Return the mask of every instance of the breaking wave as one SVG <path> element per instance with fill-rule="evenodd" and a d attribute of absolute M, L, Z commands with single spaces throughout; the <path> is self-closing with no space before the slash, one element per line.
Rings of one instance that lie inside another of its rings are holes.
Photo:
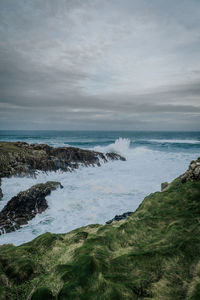
<path fill-rule="evenodd" d="M 122 138 L 120 137 L 113 143 L 112 143 L 107 146 L 98 146 L 94 147 L 94 150 L 97 151 L 105 153 L 115 153 L 123 156 L 127 158 L 129 157 L 130 153 L 130 139 L 126 138 Z"/>
<path fill-rule="evenodd" d="M 40 183 L 52 180 L 61 182 L 64 188 L 53 191 L 50 195 L 46 197 L 48 204 L 48 209 L 41 214 L 39 214 L 26 225 L 22 226 L 20 230 L 0 236 L 0 244 L 11 243 L 18 245 L 22 243 L 27 242 L 45 232 L 59 233 L 68 232 L 79 227 L 94 223 L 98 223 L 102 224 L 111 219 L 117 214 L 121 214 L 127 211 L 134 211 L 147 194 L 160 190 L 160 183 L 165 181 L 169 182 L 181 174 L 187 169 L 189 162 L 199 156 L 199 135 L 194 136 L 184 135 L 181 140 L 177 134 L 177 136 L 161 134 L 157 136 L 149 134 L 146 139 L 141 133 L 138 138 L 133 134 L 128 133 L 123 135 L 123 132 L 105 134 L 107 133 L 89 133 L 87 137 L 83 137 L 83 133 L 79 134 L 73 133 L 75 137 L 58 136 L 57 132 L 54 137 L 52 136 L 47 139 L 38 138 L 33 141 L 53 144 L 55 147 L 69 144 L 80 147 L 84 145 L 90 149 L 102 152 L 113 152 L 126 157 L 127 161 L 111 161 L 98 167 L 83 167 L 73 172 L 64 173 L 60 171 L 47 173 L 39 172 L 37 178 L 23 178 L 19 177 L 3 178 L 2 183 L 3 198 L 0 202 L 0 210 L 4 207 L 9 200 L 18 193 L 29 188 L 36 183 Z"/>

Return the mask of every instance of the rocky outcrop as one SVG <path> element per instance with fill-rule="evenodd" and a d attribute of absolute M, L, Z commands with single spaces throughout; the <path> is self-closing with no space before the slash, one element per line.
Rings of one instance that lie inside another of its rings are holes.
<path fill-rule="evenodd" d="M 45 197 L 51 193 L 51 191 L 56 189 L 63 186 L 58 182 L 48 181 L 48 182 L 35 185 L 29 189 L 25 191 L 21 192 L 10 200 L 0 213 L 0 234 L 7 233 L 19 229 L 21 225 L 27 224 L 29 220 L 33 219 L 37 213 L 41 213 L 47 209 L 48 205 Z"/>
<path fill-rule="evenodd" d="M 134 213 L 132 212 L 125 212 L 127 213 L 123 213 L 122 215 L 117 215 L 112 219 L 106 222 L 106 224 L 110 224 L 114 221 L 120 221 L 126 219 L 127 217 L 132 215 Z"/>
<path fill-rule="evenodd" d="M 30 144 L 23 142 L 0 142 L 0 178 L 15 175 L 25 176 L 26 175 L 33 175 L 36 170 L 47 171 L 57 171 L 55 170 L 71 171 L 78 168 L 80 166 L 100 166 L 101 161 L 106 162 L 110 160 L 124 160 L 126 159 L 117 154 L 113 153 L 109 153 L 105 154 L 98 152 L 89 150 L 85 150 L 73 147 L 66 147 L 54 148 L 49 146 L 45 144 Z"/>
<path fill-rule="evenodd" d="M 191 162 L 187 171 L 180 177 L 183 183 L 184 182 L 189 181 L 193 181 L 200 180 L 200 157 L 196 160 Z"/>
<path fill-rule="evenodd" d="M 161 191 L 165 190 L 169 185 L 169 183 L 168 182 L 164 182 L 162 183 L 161 184 Z"/>
<path fill-rule="evenodd" d="M 3 196 L 3 193 L 1 187 L 1 177 L 0 180 L 0 201 Z"/>
<path fill-rule="evenodd" d="M 182 180 L 180 181 L 183 183 L 184 183 L 188 181 L 195 181 L 200 180 L 200 158 L 199 158 L 196 160 L 191 162 L 186 172 L 177 178 Z M 165 191 L 170 187 L 170 183 L 166 182 L 162 182 L 164 183 L 161 183 L 161 191 Z"/>

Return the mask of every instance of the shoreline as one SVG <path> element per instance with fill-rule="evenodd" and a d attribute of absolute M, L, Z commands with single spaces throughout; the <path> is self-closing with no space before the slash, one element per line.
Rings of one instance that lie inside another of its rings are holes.
<path fill-rule="evenodd" d="M 117 221 L 104 225 L 90 225 L 76 229 L 66 234 L 56 234 L 46 233 L 27 243 L 20 246 L 6 245 L 0 246 L 0 262 L 2 266 L 0 277 L 0 288 L 4 296 L 15 300 L 15 290 L 22 300 L 28 297 L 32 300 L 53 299 L 81 299 L 85 297 L 92 300 L 96 296 L 99 300 L 102 296 L 106 299 L 114 299 L 119 296 L 123 299 L 152 298 L 158 299 L 162 293 L 172 294 L 177 300 L 182 295 L 194 296 L 197 291 L 193 287 L 196 271 L 197 262 L 200 258 L 198 254 L 200 249 L 199 229 L 197 222 L 199 218 L 200 176 L 200 158 L 191 163 L 187 171 L 169 184 L 163 191 L 153 193 L 146 197 L 135 212 L 123 220 Z M 189 274 L 185 271 L 191 269 L 195 271 Z M 185 286 L 185 279 L 189 283 Z M 177 283 L 176 278 L 180 278 Z"/>

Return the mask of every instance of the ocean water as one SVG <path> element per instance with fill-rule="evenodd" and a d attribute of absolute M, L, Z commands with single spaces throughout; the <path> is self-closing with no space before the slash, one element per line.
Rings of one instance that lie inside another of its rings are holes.
<path fill-rule="evenodd" d="M 117 214 L 121 214 L 127 211 L 134 211 L 148 194 L 160 190 L 160 186 L 161 182 L 172 180 L 184 172 L 187 168 L 190 161 L 200 156 L 200 132 L 129 132 L 75 131 L 0 131 L 0 140 L 5 141 L 25 141 L 29 143 L 45 143 L 54 147 L 65 146 L 72 146 L 104 152 L 115 152 L 126 157 L 127 161 L 115 161 L 104 164 L 100 167 L 83 167 L 71 173 L 64 173 L 60 171 L 47 173 L 39 172 L 36 178 L 4 178 L 2 181 L 3 198 L 0 202 L 0 211 L 11 198 L 19 192 L 28 188 L 37 183 L 53 180 L 60 181 L 65 189 L 59 189 L 46 198 L 48 202 L 49 208 L 41 214 L 39 214 L 32 220 L 18 231 L 6 234 L 0 236 L 0 244 L 11 243 L 17 245 L 31 240 L 44 232 L 61 233 L 65 233 L 79 227 L 94 223 L 103 224 Z"/>

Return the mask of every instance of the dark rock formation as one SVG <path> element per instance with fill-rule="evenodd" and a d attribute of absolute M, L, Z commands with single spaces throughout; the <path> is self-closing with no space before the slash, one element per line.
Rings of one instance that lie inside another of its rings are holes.
<path fill-rule="evenodd" d="M 48 181 L 48 182 L 35 185 L 29 189 L 25 191 L 19 193 L 18 195 L 13 197 L 7 204 L 0 213 L 0 234 L 7 233 L 19 229 L 21 225 L 27 224 L 29 220 L 35 217 L 36 213 L 42 213 L 48 206 L 45 197 L 50 194 L 52 190 L 54 190 L 58 187 L 63 187 L 59 182 Z"/>
<path fill-rule="evenodd" d="M 180 177 L 183 183 L 187 181 L 193 181 L 200 180 L 200 157 L 196 160 L 191 162 L 187 171 L 182 175 Z"/>
<path fill-rule="evenodd" d="M 0 180 L 0 201 L 3 196 L 3 193 L 1 187 L 1 177 Z"/>
<path fill-rule="evenodd" d="M 127 218 L 127 217 L 132 215 L 134 213 L 132 212 L 125 212 L 127 213 L 123 213 L 122 215 L 117 215 L 112 219 L 106 222 L 106 224 L 110 224 L 114 221 L 119 221 Z"/>
<path fill-rule="evenodd" d="M 101 161 L 106 162 L 110 160 L 124 160 L 126 159 L 117 154 L 113 153 L 109 153 L 105 154 L 98 152 L 89 150 L 85 150 L 73 147 L 66 147 L 54 148 L 49 146 L 45 144 L 30 144 L 23 142 L 0 142 L 0 177 L 8 177 L 14 175 L 18 175 L 22 176 L 29 175 L 33 175 L 36 170 L 47 171 L 54 171 L 58 170 L 69 171 L 76 169 L 81 165 L 86 166 L 96 165 L 100 167 Z"/>
<path fill-rule="evenodd" d="M 196 181 L 200 180 L 200 157 L 196 160 L 191 162 L 186 172 L 177 178 L 180 179 L 182 183 L 185 183 L 189 181 Z M 163 191 L 169 188 L 170 184 L 168 182 L 164 182 L 162 183 L 161 184 L 161 191 Z"/>
<path fill-rule="evenodd" d="M 169 185 L 169 183 L 168 182 L 165 182 L 161 183 L 161 191 L 162 191 L 168 187 Z"/>

